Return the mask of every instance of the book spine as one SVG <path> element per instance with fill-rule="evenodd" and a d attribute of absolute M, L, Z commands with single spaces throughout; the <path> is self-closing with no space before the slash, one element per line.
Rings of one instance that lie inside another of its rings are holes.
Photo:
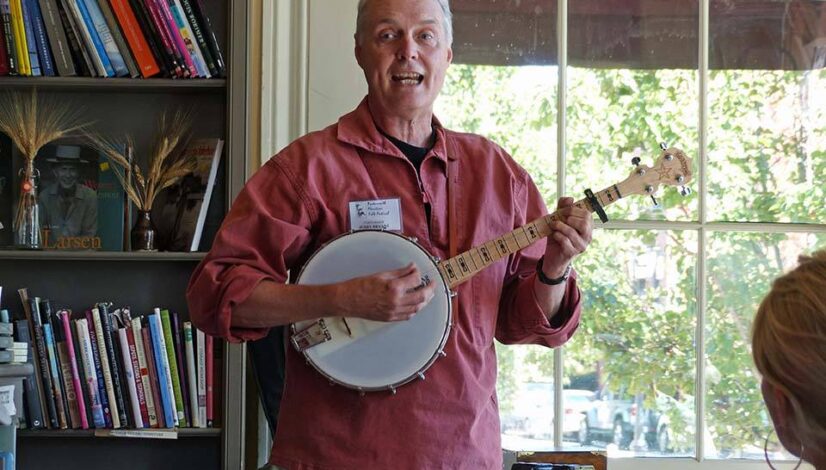
<path fill-rule="evenodd" d="M 199 427 L 204 428 L 207 426 L 206 411 L 206 364 L 205 335 L 203 331 L 195 328 L 195 338 L 197 366 L 197 412 Z"/>
<path fill-rule="evenodd" d="M 3 26 L 3 38 L 5 42 L 8 57 L 9 69 L 9 75 L 18 75 L 19 73 L 17 50 L 17 47 L 14 35 L 12 21 L 11 9 L 9 0 L 0 0 L 0 20 L 2 20 Z"/>
<path fill-rule="evenodd" d="M 174 345 L 173 331 L 171 325 L 169 311 L 164 308 L 161 312 L 161 317 L 166 354 L 168 359 L 168 366 L 170 370 L 175 407 L 177 414 L 177 419 L 179 427 L 181 422 L 185 422 L 185 417 L 182 393 L 178 368 Z"/>
<path fill-rule="evenodd" d="M 149 315 L 150 327 L 157 372 L 159 383 L 159 387 L 164 410 L 164 420 L 167 427 L 177 427 L 178 423 L 177 413 L 175 409 L 174 397 L 168 357 L 166 353 L 166 347 L 163 329 L 161 323 L 160 316 L 156 308 L 156 313 Z"/>
<path fill-rule="evenodd" d="M 191 0 L 180 0 L 180 6 L 190 27 L 194 39 L 202 56 L 204 63 L 208 70 L 211 76 L 217 76 L 219 72 L 206 40 L 203 30 L 197 20 Z"/>
<path fill-rule="evenodd" d="M 55 69 L 49 48 L 49 43 L 47 37 L 45 24 L 38 1 L 38 0 L 28 0 L 29 10 L 32 18 L 33 29 L 37 51 L 41 65 L 43 76 L 55 76 Z"/>
<path fill-rule="evenodd" d="M 58 362 L 51 325 L 44 323 L 43 328 L 46 345 L 47 353 L 49 360 L 50 375 L 58 419 L 59 429 L 67 429 L 66 415 L 63 400 L 63 396 Z"/>
<path fill-rule="evenodd" d="M 164 421 L 164 409 L 160 394 L 160 389 L 156 366 L 156 364 L 150 330 L 150 326 L 148 323 L 142 326 L 141 333 L 144 352 L 146 359 L 146 363 L 152 400 L 155 408 L 155 414 L 157 422 L 157 426 L 152 427 L 167 427 Z"/>
<path fill-rule="evenodd" d="M 38 392 L 36 376 L 38 370 L 35 361 L 34 349 L 27 320 L 18 320 L 14 322 L 15 324 L 15 330 L 17 333 L 17 340 L 27 344 L 27 363 L 33 364 L 34 373 L 26 377 L 24 381 L 24 392 L 26 407 L 28 414 L 28 425 L 29 429 L 41 429 L 45 427 L 45 423 L 43 413 L 43 409 L 40 400 L 40 396 Z"/>
<path fill-rule="evenodd" d="M 215 418 L 214 414 L 214 339 L 211 335 L 205 335 L 205 340 L 206 384 L 206 405 L 207 427 L 213 427 Z"/>
<path fill-rule="evenodd" d="M 111 77 L 115 76 L 115 71 L 108 56 L 104 45 L 96 29 L 90 14 L 86 6 L 85 0 L 70 0 L 74 11 L 76 15 L 76 23 L 81 28 L 83 37 L 87 42 L 87 47 L 89 52 L 92 56 L 99 74 L 104 77 Z"/>
<path fill-rule="evenodd" d="M 197 41 L 187 21 L 180 3 L 175 0 L 165 0 L 169 9 L 172 19 L 174 28 L 176 28 L 182 39 L 183 44 L 196 69 L 199 76 L 205 78 L 210 78 L 211 75 L 207 67 L 203 56 L 197 44 Z"/>
<path fill-rule="evenodd" d="M 123 368 L 126 385 L 129 394 L 133 419 L 135 428 L 143 428 L 144 426 L 135 381 L 135 375 L 130 357 L 128 339 L 127 340 L 126 328 L 120 328 L 116 330 L 118 339 L 120 346 L 121 358 L 123 362 Z"/>
<path fill-rule="evenodd" d="M 186 359 L 182 343 L 183 331 L 177 313 L 174 312 L 170 314 L 171 326 L 171 331 L 174 342 L 174 349 L 177 366 L 177 374 L 179 378 L 182 398 L 182 402 L 184 414 L 184 423 L 182 426 L 191 426 L 190 399 L 189 401 Z"/>
<path fill-rule="evenodd" d="M 82 364 L 83 354 L 80 341 L 77 332 L 77 320 L 71 319 L 71 310 L 68 310 L 69 314 L 67 317 L 68 323 L 68 335 L 71 336 L 71 344 L 74 356 L 77 381 L 75 385 L 78 398 L 78 410 L 81 415 L 81 428 L 86 429 L 94 427 L 94 419 L 92 405 L 92 397 L 90 397 L 87 385 L 87 378 Z M 83 428 L 84 424 L 87 427 Z"/>
<path fill-rule="evenodd" d="M 129 76 L 129 71 L 125 64 L 124 58 L 121 54 L 96 0 L 79 0 L 84 4 L 92 25 L 89 27 L 95 30 L 105 53 L 109 60 L 114 71 L 114 76 Z"/>
<path fill-rule="evenodd" d="M 129 350 L 129 356 L 132 366 L 136 391 L 143 427 L 151 427 L 148 402 L 152 398 L 147 397 L 144 386 L 144 376 L 139 356 L 143 356 L 142 347 L 142 342 L 139 331 L 136 338 L 134 328 L 134 321 L 130 321 L 130 324 L 126 326 L 127 343 Z"/>
<path fill-rule="evenodd" d="M 71 13 L 72 9 L 67 0 L 59 0 L 57 7 L 66 37 L 68 44 L 72 61 L 75 66 L 76 75 L 83 76 L 96 76 L 96 70 L 88 53 L 80 33 L 78 27 L 75 23 L 74 14 Z"/>
<path fill-rule="evenodd" d="M 67 397 L 63 386 L 62 369 L 57 353 L 56 338 L 56 327 L 53 321 L 53 313 L 51 307 L 51 302 L 47 299 L 40 300 L 40 311 L 42 322 L 44 326 L 44 335 L 46 339 L 47 352 L 49 356 L 50 360 L 52 379 L 52 383 L 61 429 L 65 429 L 64 425 L 70 427 L 69 418 Z"/>
<path fill-rule="evenodd" d="M 83 318 L 76 321 L 75 325 L 80 346 L 81 356 L 81 361 L 84 371 L 86 379 L 86 384 L 92 412 L 92 421 L 95 428 L 105 428 L 107 424 L 104 413 L 104 408 L 101 399 L 100 389 L 97 376 L 95 355 L 93 350 L 89 332 L 89 327 L 87 319 Z"/>
<path fill-rule="evenodd" d="M 21 10 L 22 14 L 24 31 L 26 39 L 26 44 L 31 72 L 31 76 L 42 76 L 42 72 L 40 64 L 40 60 L 38 54 L 33 20 L 29 0 L 21 0 Z"/>
<path fill-rule="evenodd" d="M 178 77 L 187 78 L 191 76 L 192 72 L 188 67 L 183 55 L 179 51 L 173 40 L 168 25 L 154 0 L 140 0 L 146 9 L 149 18 L 154 26 L 166 54 L 171 57 Z"/>
<path fill-rule="evenodd" d="M 57 5 L 56 0 L 39 0 L 39 5 L 48 40 L 47 42 L 51 49 L 52 56 L 59 76 L 73 76 L 77 74 L 72 60 L 70 47 L 65 34 Z"/>
<path fill-rule="evenodd" d="M 188 385 L 191 422 L 191 427 L 201 427 L 198 412 L 198 398 L 196 372 L 195 355 L 193 344 L 192 327 L 190 322 L 183 322 L 184 347 L 186 357 Z"/>
<path fill-rule="evenodd" d="M 157 30 L 142 0 L 129 0 L 129 5 L 131 6 L 144 37 L 160 69 L 160 73 L 164 76 L 173 78 L 177 78 L 182 75 L 182 70 L 178 69 L 173 57 L 167 53 L 161 42 L 160 34 Z"/>
<path fill-rule="evenodd" d="M 173 48 L 181 59 L 184 66 L 189 72 L 187 76 L 198 77 L 197 69 L 175 24 L 168 6 L 165 0 L 145 0 L 150 4 L 154 4 L 160 18 L 161 25 L 170 41 Z"/>
<path fill-rule="evenodd" d="M 38 303 L 39 299 L 36 297 L 29 300 L 32 316 L 36 322 L 34 330 L 35 332 L 35 341 L 39 363 L 41 381 L 49 416 L 49 420 L 51 428 L 55 429 L 59 428 L 57 409 L 52 384 L 49 361 L 49 357 L 47 351 L 46 342 L 40 317 L 39 307 Z"/>
<path fill-rule="evenodd" d="M 149 367 L 147 363 L 147 353 L 144 346 L 143 329 L 141 323 L 141 318 L 137 317 L 132 319 L 132 335 L 135 346 L 137 361 L 145 403 L 147 415 L 147 425 L 152 428 L 158 428 L 158 423 L 156 408 L 149 375 Z"/>
<path fill-rule="evenodd" d="M 18 293 L 28 326 L 28 336 L 31 342 L 32 348 L 32 360 L 35 368 L 34 377 L 38 399 L 43 416 L 43 426 L 48 427 L 51 423 L 47 401 L 46 387 L 43 381 L 44 376 L 42 366 L 42 357 L 39 352 L 38 332 L 40 319 L 39 314 L 35 315 L 37 311 L 37 299 L 28 297 L 28 290 L 25 288 L 19 288 Z"/>
<path fill-rule="evenodd" d="M 56 313 L 58 323 L 55 327 L 56 336 L 64 388 L 69 408 L 68 412 L 72 428 L 88 429 L 88 423 L 86 419 L 85 406 L 79 379 L 76 360 L 69 321 L 69 311 L 61 310 Z"/>
<path fill-rule="evenodd" d="M 93 324 L 98 346 L 98 355 L 100 359 L 100 363 L 111 416 L 112 427 L 116 429 L 122 427 L 119 406 L 121 405 L 117 400 L 115 395 L 114 378 L 112 375 L 109 362 L 109 351 L 111 351 L 111 345 L 106 343 L 104 329 L 101 318 L 101 314 L 98 308 L 93 308 L 92 311 Z"/>
<path fill-rule="evenodd" d="M 24 25 L 22 9 L 22 0 L 10 0 L 10 6 L 11 18 L 17 51 L 17 55 L 19 59 L 20 70 L 20 74 L 24 76 L 31 76 L 31 65 L 29 59 L 27 41 Z"/>
<path fill-rule="evenodd" d="M 112 318 L 108 310 L 108 304 L 102 303 L 98 305 L 106 350 L 109 360 L 115 397 L 121 426 L 126 426 L 128 422 L 125 396 L 127 392 L 123 390 L 122 369 L 118 361 L 118 356 L 117 352 L 118 346 L 112 336 L 113 334 Z"/>
<path fill-rule="evenodd" d="M 133 78 L 140 77 L 140 72 L 125 39 L 122 34 L 108 0 L 97 0 L 97 6 L 100 11 L 118 52 L 121 56 L 127 70 L 127 75 Z"/>
<path fill-rule="evenodd" d="M 1 2 L 0 5 L 0 76 L 10 75 L 11 62 L 10 60 L 11 56 L 9 52 L 6 36 L 7 27 L 4 22 L 3 7 Z"/>
<path fill-rule="evenodd" d="M 111 8 L 117 18 L 129 47 L 136 62 L 140 73 L 144 78 L 148 78 L 158 74 L 160 70 L 151 52 L 150 47 L 141 30 L 134 12 L 126 0 L 109 0 L 111 4 Z"/>
<path fill-rule="evenodd" d="M 226 71 L 225 62 L 213 27 L 201 0 L 190 0 L 191 4 L 193 8 L 193 12 L 200 26 L 203 31 L 218 72 L 217 77 L 223 77 Z"/>

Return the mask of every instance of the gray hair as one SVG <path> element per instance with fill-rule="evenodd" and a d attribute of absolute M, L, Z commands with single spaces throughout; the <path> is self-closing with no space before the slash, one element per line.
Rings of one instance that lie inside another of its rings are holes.
<path fill-rule="evenodd" d="M 452 46 L 453 37 L 452 18 L 452 14 L 450 9 L 449 0 L 435 0 L 441 8 L 443 15 L 443 27 L 446 35 L 448 46 Z M 369 0 L 359 0 L 357 12 L 357 22 L 355 36 L 357 42 L 361 43 L 361 34 L 364 24 L 364 14 Z"/>

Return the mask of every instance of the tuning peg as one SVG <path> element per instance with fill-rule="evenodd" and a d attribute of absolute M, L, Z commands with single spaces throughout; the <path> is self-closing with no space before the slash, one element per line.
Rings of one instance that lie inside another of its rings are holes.
<path fill-rule="evenodd" d="M 631 161 L 632 165 L 636 166 L 640 166 L 639 165 L 641 161 L 640 157 L 635 157 L 637 156 L 633 157 Z"/>
<path fill-rule="evenodd" d="M 685 197 L 686 196 L 690 195 L 692 192 L 692 191 L 689 187 L 685 186 L 682 186 L 680 189 L 680 194 Z"/>
<path fill-rule="evenodd" d="M 661 149 L 661 150 L 665 151 L 668 147 L 668 145 L 664 142 L 660 142 L 659 145 Z"/>
<path fill-rule="evenodd" d="M 650 196 L 653 202 L 655 207 L 659 207 L 659 204 L 657 200 L 654 195 L 652 195 Z"/>

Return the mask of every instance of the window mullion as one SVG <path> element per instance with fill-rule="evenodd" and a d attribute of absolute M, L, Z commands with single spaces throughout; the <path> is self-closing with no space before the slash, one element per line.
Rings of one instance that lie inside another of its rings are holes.
<path fill-rule="evenodd" d="M 558 66 L 557 113 L 557 196 L 565 194 L 566 159 L 567 87 L 567 9 L 568 5 L 567 0 L 557 0 L 557 48 Z M 564 347 L 559 347 L 554 352 L 554 445 L 557 449 L 562 447 L 563 413 L 562 393 L 563 375 L 563 357 Z"/>
<path fill-rule="evenodd" d="M 708 118 L 708 62 L 709 40 L 709 0 L 700 0 L 699 24 L 698 65 L 699 94 L 698 99 L 699 131 L 698 154 L 698 196 L 700 228 L 697 239 L 698 245 L 698 253 L 695 283 L 697 295 L 696 311 L 697 315 L 695 339 L 696 350 L 695 437 L 696 458 L 702 462 L 705 458 L 704 438 L 705 428 L 706 381 L 705 376 L 705 331 L 707 286 L 705 281 L 706 277 L 707 216 L 706 203 L 707 124 Z"/>

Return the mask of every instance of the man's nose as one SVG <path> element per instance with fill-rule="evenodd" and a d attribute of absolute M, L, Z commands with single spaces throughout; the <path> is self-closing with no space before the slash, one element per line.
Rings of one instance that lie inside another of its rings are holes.
<path fill-rule="evenodd" d="M 418 45 L 414 39 L 409 36 L 404 36 L 400 42 L 398 50 L 396 55 L 398 60 L 413 60 L 417 59 L 418 55 Z"/>

